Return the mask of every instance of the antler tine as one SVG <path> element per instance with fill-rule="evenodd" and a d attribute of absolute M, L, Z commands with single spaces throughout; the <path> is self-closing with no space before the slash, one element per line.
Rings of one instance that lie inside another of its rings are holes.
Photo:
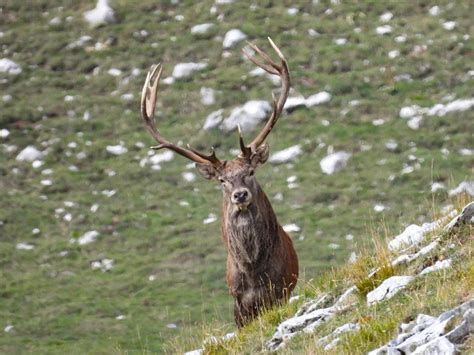
<path fill-rule="evenodd" d="M 239 139 L 239 143 L 241 151 L 240 157 L 244 158 L 248 158 L 250 157 L 252 152 L 251 148 L 247 147 L 244 142 L 240 125 L 239 123 L 237 127 L 238 129 Z"/>
<path fill-rule="evenodd" d="M 216 156 L 214 147 L 211 147 L 211 153 L 208 155 L 202 153 L 194 149 L 188 144 L 187 146 L 189 150 L 203 159 L 204 159 L 210 162 L 214 165 L 218 165 L 221 163 L 219 159 Z"/>
<path fill-rule="evenodd" d="M 141 103 L 141 115 L 146 128 L 159 144 L 159 145 L 151 147 L 156 150 L 166 148 L 171 150 L 197 163 L 204 164 L 220 165 L 221 161 L 217 158 L 213 149 L 211 155 L 207 156 L 194 150 L 182 148 L 166 140 L 158 131 L 154 120 L 154 116 L 156 105 L 159 81 L 162 73 L 162 66 L 160 62 L 158 65 L 153 65 L 148 73 L 142 90 Z"/>
<path fill-rule="evenodd" d="M 288 64 L 283 54 L 273 41 L 268 37 L 270 44 L 277 54 L 281 61 L 281 64 L 277 64 L 264 52 L 255 45 L 251 43 L 248 43 L 263 60 L 264 64 L 260 63 L 244 51 L 245 55 L 255 64 L 266 71 L 271 74 L 280 76 L 281 80 L 281 92 L 277 101 L 272 92 L 273 106 L 273 110 L 265 125 L 252 142 L 247 146 L 243 145 L 253 153 L 265 140 L 268 135 L 271 131 L 278 120 L 283 110 L 283 108 L 288 96 L 290 87 L 290 80 Z M 242 149 L 243 140 L 241 144 L 242 155 L 246 156 L 247 150 Z"/>

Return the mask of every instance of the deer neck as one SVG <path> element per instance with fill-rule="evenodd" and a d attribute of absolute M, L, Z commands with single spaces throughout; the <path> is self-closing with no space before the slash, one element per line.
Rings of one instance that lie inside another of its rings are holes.
<path fill-rule="evenodd" d="M 229 252 L 240 270 L 245 273 L 256 271 L 259 265 L 266 265 L 265 261 L 271 253 L 278 236 L 278 223 L 275 214 L 269 201 L 262 189 L 258 186 L 257 193 L 252 202 L 245 211 L 240 211 L 228 201 L 224 201 L 223 229 L 223 233 L 227 246 Z"/>

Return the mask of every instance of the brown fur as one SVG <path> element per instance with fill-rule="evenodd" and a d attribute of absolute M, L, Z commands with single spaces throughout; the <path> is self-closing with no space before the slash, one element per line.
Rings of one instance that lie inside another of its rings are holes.
<path fill-rule="evenodd" d="M 223 166 L 207 178 L 216 177 L 223 181 L 224 200 L 223 205 L 222 237 L 228 251 L 227 262 L 227 282 L 230 292 L 234 298 L 234 314 L 236 323 L 240 327 L 260 314 L 263 308 L 268 308 L 278 303 L 286 302 L 297 281 L 298 275 L 298 260 L 291 240 L 279 224 L 269 200 L 254 177 L 248 174 L 257 166 L 241 159 L 237 159 L 230 161 L 224 161 Z M 247 209 L 241 211 L 231 201 L 230 194 L 237 189 L 243 187 L 248 188 L 252 196 L 252 200 Z"/>

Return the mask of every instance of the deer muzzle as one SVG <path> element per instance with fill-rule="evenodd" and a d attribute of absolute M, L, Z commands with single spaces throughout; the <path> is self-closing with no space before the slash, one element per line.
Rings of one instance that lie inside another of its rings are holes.
<path fill-rule="evenodd" d="M 231 201 L 233 204 L 237 206 L 239 210 L 245 210 L 251 202 L 252 198 L 252 195 L 249 189 L 245 188 L 242 188 L 235 190 L 232 192 Z"/>

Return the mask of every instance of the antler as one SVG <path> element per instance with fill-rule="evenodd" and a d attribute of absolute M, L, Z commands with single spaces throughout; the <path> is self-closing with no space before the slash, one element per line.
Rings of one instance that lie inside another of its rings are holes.
<path fill-rule="evenodd" d="M 265 125 L 260 132 L 248 146 L 244 144 L 240 129 L 239 130 L 239 138 L 241 150 L 242 151 L 241 156 L 248 158 L 265 140 L 268 135 L 271 131 L 278 120 L 283 110 L 283 108 L 288 96 L 290 87 L 290 80 L 288 64 L 285 58 L 280 50 L 271 39 L 272 38 L 268 37 L 269 42 L 277 54 L 281 61 L 281 64 L 275 63 L 266 53 L 259 49 L 256 45 L 249 43 L 250 47 L 257 53 L 259 54 L 263 61 L 262 64 L 244 50 L 244 53 L 250 61 L 270 74 L 277 75 L 281 78 L 281 91 L 278 102 L 272 92 L 273 106 L 273 111 Z"/>
<path fill-rule="evenodd" d="M 211 148 L 211 155 L 206 155 L 193 149 L 188 145 L 188 149 L 180 147 L 166 140 L 159 132 L 156 127 L 154 117 L 158 89 L 158 85 L 162 72 L 162 64 L 153 65 L 147 75 L 142 92 L 141 103 L 141 114 L 146 128 L 159 144 L 151 148 L 157 150 L 165 148 L 169 149 L 197 163 L 204 164 L 211 164 L 217 166 L 221 164 L 221 161 L 216 157 L 214 149 Z"/>

